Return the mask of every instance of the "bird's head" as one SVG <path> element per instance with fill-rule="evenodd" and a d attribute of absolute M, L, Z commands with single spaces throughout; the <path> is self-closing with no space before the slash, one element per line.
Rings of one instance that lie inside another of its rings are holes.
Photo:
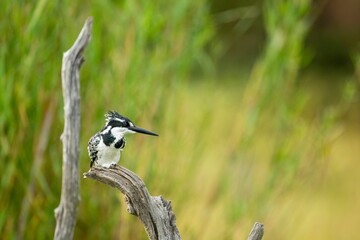
<path fill-rule="evenodd" d="M 106 124 L 105 129 L 109 129 L 115 136 L 119 136 L 121 137 L 127 134 L 140 133 L 149 135 L 158 136 L 159 135 L 155 133 L 145 129 L 135 126 L 133 122 L 129 119 L 125 117 L 114 111 L 110 111 L 105 114 L 106 122 Z"/>

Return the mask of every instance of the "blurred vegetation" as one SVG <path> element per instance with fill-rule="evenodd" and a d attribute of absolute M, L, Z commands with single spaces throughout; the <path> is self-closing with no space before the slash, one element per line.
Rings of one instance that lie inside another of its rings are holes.
<path fill-rule="evenodd" d="M 81 172 L 88 171 L 89 163 L 86 147 L 88 139 L 104 125 L 104 113 L 108 110 L 117 110 L 141 126 L 159 133 L 161 137 L 130 136 L 120 164 L 134 171 L 142 177 L 153 195 L 161 195 L 172 201 L 180 233 L 184 239 L 245 239 L 255 221 L 265 222 L 267 239 L 325 239 L 360 238 L 356 226 L 359 221 L 360 193 L 357 186 L 359 165 L 358 161 L 360 138 L 359 114 L 360 54 L 355 51 L 347 54 L 351 67 L 337 69 L 333 67 L 325 72 L 312 70 L 311 55 L 305 45 L 314 22 L 314 5 L 308 0 L 281 0 L 239 4 L 229 1 L 226 9 L 217 1 L 92 1 L 82 4 L 71 1 L 38 1 L 35 5 L 21 0 L 4 2 L 0 11 L 0 156 L 2 160 L 0 190 L 0 239 L 48 239 L 53 236 L 55 221 L 53 212 L 60 200 L 62 147 L 60 137 L 63 126 L 63 113 L 60 72 L 62 55 L 72 44 L 88 16 L 94 16 L 93 38 L 85 53 L 86 61 L 81 70 L 82 123 L 81 142 Z M 75 235 L 75 239 L 145 239 L 146 235 L 138 219 L 128 214 L 120 193 L 97 182 L 81 179 L 81 201 Z M 247 38 L 248 31 L 257 32 L 257 41 L 241 42 L 235 49 L 233 39 Z M 245 50 L 248 62 L 239 61 L 237 48 Z M 248 50 L 254 43 L 258 50 Z"/>

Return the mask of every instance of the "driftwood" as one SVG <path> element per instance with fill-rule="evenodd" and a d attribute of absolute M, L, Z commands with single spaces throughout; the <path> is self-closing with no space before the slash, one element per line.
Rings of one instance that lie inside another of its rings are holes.
<path fill-rule="evenodd" d="M 144 226 L 149 239 L 154 240 L 163 240 L 161 239 L 176 240 L 181 239 L 179 232 L 176 226 L 176 219 L 171 207 L 171 202 L 164 199 L 160 196 L 155 197 L 150 195 L 144 183 L 136 174 L 121 166 L 117 165 L 113 165 L 109 168 L 106 168 L 98 166 L 93 167 L 89 172 L 84 173 L 84 177 L 91 178 L 118 189 L 125 195 L 125 199 L 128 207 L 127 209 L 129 213 L 139 217 Z"/>
<path fill-rule="evenodd" d="M 74 229 L 76 222 L 77 208 L 80 201 L 79 186 L 79 149 L 80 121 L 80 93 L 79 70 L 84 60 L 82 54 L 91 37 L 92 23 L 92 18 L 88 18 L 77 39 L 72 47 L 63 55 L 62 70 L 62 86 L 64 102 L 64 130 L 61 137 L 63 144 L 62 186 L 60 205 L 55 209 L 56 227 L 54 237 L 56 240 L 64 239 L 68 240 L 73 238 Z"/>

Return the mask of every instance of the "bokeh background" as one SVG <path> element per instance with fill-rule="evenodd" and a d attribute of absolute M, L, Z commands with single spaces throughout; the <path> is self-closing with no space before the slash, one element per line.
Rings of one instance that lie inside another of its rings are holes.
<path fill-rule="evenodd" d="M 270 0 L 258 1 L 182 0 L 86 1 L 55 1 L 41 0 L 34 2 L 17 0 L 0 3 L 0 238 L 5 239 L 51 239 L 55 228 L 54 210 L 60 202 L 61 184 L 63 109 L 60 73 L 62 54 L 73 44 L 87 16 L 94 16 L 93 38 L 85 53 L 86 60 L 81 71 L 81 129 L 80 172 L 89 171 L 89 161 L 86 148 L 88 139 L 104 125 L 104 113 L 108 110 L 116 110 L 133 120 L 136 124 L 161 134 L 158 138 L 136 135 L 127 137 L 127 145 L 120 164 L 136 172 L 145 182 L 152 195 L 161 195 L 172 201 L 182 239 L 245 239 L 256 220 L 265 223 L 265 239 L 360 239 L 358 228 L 360 223 L 360 86 L 360 2 L 356 0 Z M 146 239 L 145 231 L 137 218 L 127 213 L 122 194 L 111 188 L 81 176 L 81 199 L 74 239 Z"/>

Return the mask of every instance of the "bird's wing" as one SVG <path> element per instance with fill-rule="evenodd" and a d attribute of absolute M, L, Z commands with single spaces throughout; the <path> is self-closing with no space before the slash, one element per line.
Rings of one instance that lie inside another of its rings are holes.
<path fill-rule="evenodd" d="M 91 160 L 90 167 L 92 167 L 97 160 L 98 154 L 98 152 L 97 147 L 101 140 L 101 135 L 98 133 L 91 137 L 91 138 L 88 143 L 88 153 Z"/>

